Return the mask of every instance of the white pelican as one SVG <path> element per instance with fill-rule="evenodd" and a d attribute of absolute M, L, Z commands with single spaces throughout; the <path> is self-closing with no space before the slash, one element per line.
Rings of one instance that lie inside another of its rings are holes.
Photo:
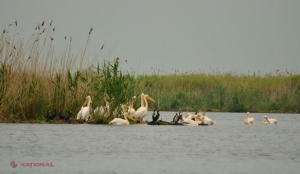
<path fill-rule="evenodd" d="M 130 101 L 125 104 L 120 104 L 120 106 L 119 106 L 121 110 L 122 113 L 128 113 L 129 115 L 133 115 L 135 113 L 135 109 L 133 108 L 133 104 L 136 98 L 136 96 L 135 96 L 133 97 L 132 97 L 131 101 Z"/>
<path fill-rule="evenodd" d="M 127 117 L 132 120 L 134 121 L 134 120 L 128 113 L 124 113 L 124 115 L 123 113 L 124 119 L 120 118 L 115 118 L 111 121 L 108 123 L 111 125 L 129 125 L 129 121 L 128 121 Z"/>
<path fill-rule="evenodd" d="M 198 126 L 199 125 L 198 121 L 194 120 L 194 118 L 192 119 L 187 118 L 186 120 L 185 118 L 183 122 L 182 122 L 184 126 Z"/>
<path fill-rule="evenodd" d="M 133 109 L 133 104 L 136 99 L 136 96 L 133 96 L 132 100 L 129 102 L 128 107 L 128 111 L 129 115 L 134 115 L 135 111 L 134 107 Z M 141 104 L 142 106 L 142 101 Z"/>
<path fill-rule="evenodd" d="M 190 113 L 189 113 L 185 116 L 183 116 L 183 119 L 192 119 L 193 117 L 194 116 Z"/>
<path fill-rule="evenodd" d="M 253 124 L 254 122 L 254 118 L 252 117 L 250 117 L 250 113 L 248 111 L 244 120 L 244 123 L 247 124 Z"/>
<path fill-rule="evenodd" d="M 86 121 L 89 119 L 90 115 L 90 111 L 92 108 L 91 104 L 92 102 L 91 97 L 89 96 L 87 96 L 85 101 L 77 115 L 77 120 L 82 119 L 84 119 Z"/>
<path fill-rule="evenodd" d="M 145 96 L 143 92 L 142 94 L 140 95 L 144 97 L 140 97 L 142 98 L 141 105 L 141 107 L 137 109 L 135 113 L 132 115 L 135 119 L 135 120 L 140 122 L 141 123 L 143 122 L 143 118 L 147 115 L 148 109 L 148 104 L 147 99 L 148 99 L 153 102 L 155 102 L 155 100 L 151 98 L 147 93 Z"/>
<path fill-rule="evenodd" d="M 101 115 L 99 116 L 104 116 L 109 110 L 109 102 L 106 100 L 105 99 L 106 106 L 102 106 L 98 107 L 94 110 L 94 114 Z"/>
<path fill-rule="evenodd" d="M 121 112 L 124 113 L 128 113 L 128 108 L 129 108 L 127 104 L 120 104 Z"/>
<path fill-rule="evenodd" d="M 144 99 L 145 94 L 143 93 L 141 93 L 141 108 L 143 106 L 144 107 L 145 106 Z"/>
<path fill-rule="evenodd" d="M 200 115 L 201 124 L 206 125 L 212 125 L 215 123 L 211 120 L 213 119 L 211 119 L 207 116 L 203 116 L 200 112 L 199 116 Z"/>
<path fill-rule="evenodd" d="M 198 113 L 195 115 L 194 116 L 195 121 L 199 124 L 197 125 L 202 124 L 201 117 L 200 119 L 201 115 L 201 114 Z"/>
<path fill-rule="evenodd" d="M 137 109 L 139 110 L 141 108 L 145 107 L 144 100 L 144 98 L 145 94 L 143 93 L 141 93 L 141 104 L 140 108 Z M 137 119 L 136 120 L 137 122 L 139 118 L 134 118 L 136 117 L 135 114 L 136 116 L 135 112 L 137 111 L 136 109 L 133 115 L 132 113 L 133 118 Z M 141 112 L 140 110 L 139 112 Z"/>
<path fill-rule="evenodd" d="M 277 120 L 275 119 L 268 119 L 266 115 L 265 117 L 264 115 L 263 124 L 277 124 Z"/>

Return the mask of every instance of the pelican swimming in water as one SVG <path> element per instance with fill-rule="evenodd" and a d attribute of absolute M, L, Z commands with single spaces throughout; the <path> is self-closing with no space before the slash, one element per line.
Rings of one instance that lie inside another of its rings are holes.
<path fill-rule="evenodd" d="M 90 110 L 92 109 L 91 105 L 92 101 L 90 96 L 87 96 L 85 101 L 77 115 L 77 120 L 82 119 L 84 119 L 85 121 L 89 121 L 88 120 L 90 116 Z"/>
<path fill-rule="evenodd" d="M 149 100 L 153 102 L 155 102 L 155 100 L 151 98 L 148 94 L 145 94 L 145 96 L 142 92 L 141 97 L 142 95 L 141 100 L 142 100 L 141 103 L 141 107 L 137 109 L 135 113 L 132 116 L 136 119 L 134 120 L 141 122 L 139 123 L 143 123 L 143 118 L 147 115 L 148 109 L 148 101 L 146 100 Z"/>
<path fill-rule="evenodd" d="M 254 118 L 252 117 L 250 117 L 250 113 L 248 111 L 244 120 L 244 123 L 247 124 L 253 124 L 254 122 Z"/>
<path fill-rule="evenodd" d="M 124 113 L 124 115 L 123 113 L 124 119 L 120 118 L 115 118 L 111 121 L 108 123 L 111 125 L 129 125 L 129 122 L 127 118 L 128 118 L 134 121 L 134 120 L 128 113 Z"/>
<path fill-rule="evenodd" d="M 266 117 L 268 116 L 264 116 L 263 123 L 264 124 L 277 124 L 277 120 L 275 119 L 270 119 Z"/>

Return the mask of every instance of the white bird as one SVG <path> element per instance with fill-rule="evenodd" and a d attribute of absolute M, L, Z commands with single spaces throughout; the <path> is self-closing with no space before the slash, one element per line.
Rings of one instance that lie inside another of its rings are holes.
<path fill-rule="evenodd" d="M 201 124 L 204 125 L 212 125 L 216 122 L 211 121 L 213 120 L 211 119 L 207 116 L 203 116 L 200 112 L 199 116 L 200 115 Z"/>
<path fill-rule="evenodd" d="M 244 120 L 244 123 L 247 124 L 253 124 L 254 122 L 254 118 L 252 117 L 250 117 L 250 113 L 248 111 Z"/>
<path fill-rule="evenodd" d="M 129 115 L 134 115 L 135 111 L 134 107 L 133 109 L 133 104 L 136 99 L 136 96 L 133 96 L 132 100 L 129 102 L 128 107 L 128 111 Z"/>
<path fill-rule="evenodd" d="M 122 113 L 128 113 L 128 108 L 129 108 L 127 104 L 120 104 L 120 108 Z"/>
<path fill-rule="evenodd" d="M 102 106 L 98 107 L 94 110 L 94 114 L 96 114 L 102 116 L 106 116 L 106 113 L 109 112 L 109 102 L 106 100 L 105 99 L 106 106 Z"/>
<path fill-rule="evenodd" d="M 141 93 L 141 108 L 143 106 L 144 107 L 145 106 L 144 99 L 145 94 L 143 93 Z"/>
<path fill-rule="evenodd" d="M 264 115 L 263 124 L 277 124 L 277 120 L 275 119 L 268 119 L 266 115 L 265 117 Z"/>
<path fill-rule="evenodd" d="M 198 126 L 199 125 L 198 121 L 192 119 L 186 118 L 188 119 L 183 119 L 185 120 L 181 123 L 185 126 Z"/>
<path fill-rule="evenodd" d="M 77 120 L 82 119 L 84 119 L 85 121 L 89 121 L 88 120 L 90 116 L 91 105 L 92 101 L 90 96 L 87 96 L 85 101 L 77 115 Z"/>
<path fill-rule="evenodd" d="M 197 123 L 198 121 L 198 125 L 202 124 L 201 118 L 201 114 L 197 113 L 198 114 L 194 115 L 194 118 Z"/>
<path fill-rule="evenodd" d="M 129 122 L 127 118 L 128 118 L 134 121 L 134 120 L 128 113 L 124 113 L 124 115 L 123 113 L 124 119 L 120 118 L 115 118 L 111 121 L 108 123 L 111 125 L 129 125 Z"/>
<path fill-rule="evenodd" d="M 144 98 L 145 94 L 143 93 L 141 93 L 141 104 L 140 108 L 139 108 L 133 112 L 135 113 L 130 115 L 134 116 L 132 117 L 136 119 L 136 121 L 139 121 L 139 118 L 136 118 L 135 114 L 136 116 L 135 112 L 141 108 L 145 107 L 144 100 Z M 140 110 L 139 112 L 141 112 Z"/>
<path fill-rule="evenodd" d="M 194 116 L 190 113 L 186 114 L 188 115 L 183 116 L 183 119 L 192 119 Z"/>
<path fill-rule="evenodd" d="M 135 120 L 140 122 L 141 123 L 143 122 L 143 118 L 147 115 L 148 109 L 148 104 L 147 99 L 153 102 L 155 102 L 154 98 L 153 100 L 148 94 L 143 95 L 145 94 L 143 92 L 141 95 L 141 107 L 137 109 L 135 113 L 132 115 L 135 119 Z"/>

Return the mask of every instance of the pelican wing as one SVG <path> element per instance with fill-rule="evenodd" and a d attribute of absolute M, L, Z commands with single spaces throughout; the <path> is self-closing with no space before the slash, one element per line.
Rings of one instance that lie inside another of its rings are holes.
<path fill-rule="evenodd" d="M 136 121 L 140 119 L 139 118 L 143 117 L 146 113 L 147 115 L 147 111 L 145 107 L 139 107 L 141 108 L 137 108 L 139 109 L 132 115 Z"/>
<path fill-rule="evenodd" d="M 82 118 L 82 114 L 83 106 L 79 112 L 78 112 L 76 120 L 77 119 L 78 120 Z"/>

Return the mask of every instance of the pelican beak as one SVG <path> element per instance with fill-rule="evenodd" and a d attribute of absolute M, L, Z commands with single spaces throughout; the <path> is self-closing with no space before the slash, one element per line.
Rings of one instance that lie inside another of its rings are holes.
<path fill-rule="evenodd" d="M 147 96 L 146 99 L 150 100 L 150 101 L 154 102 L 156 101 L 149 96 Z"/>
<path fill-rule="evenodd" d="M 134 121 L 135 121 L 135 120 L 132 116 L 128 114 L 127 116 L 126 114 L 126 118 L 131 120 Z"/>

